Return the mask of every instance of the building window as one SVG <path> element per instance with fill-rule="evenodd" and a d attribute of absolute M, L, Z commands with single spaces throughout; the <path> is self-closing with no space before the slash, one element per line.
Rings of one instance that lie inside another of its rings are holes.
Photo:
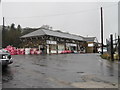
<path fill-rule="evenodd" d="M 51 45 L 51 50 L 56 50 L 56 45 Z"/>
<path fill-rule="evenodd" d="M 65 49 L 64 45 L 58 45 L 58 50 L 61 51 L 65 50 Z"/>

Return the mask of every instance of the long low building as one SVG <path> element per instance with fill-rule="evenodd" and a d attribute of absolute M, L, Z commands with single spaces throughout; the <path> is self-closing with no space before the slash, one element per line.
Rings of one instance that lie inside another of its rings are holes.
<path fill-rule="evenodd" d="M 75 52 L 86 51 L 87 43 L 82 36 L 74 35 L 69 33 L 58 31 L 43 29 L 39 29 L 35 31 L 25 35 L 20 38 L 22 42 L 22 46 L 26 48 L 26 47 L 29 48 L 40 48 L 38 49 L 43 51 L 43 52 L 47 54 L 56 53 L 60 53 L 65 50 L 71 50 Z"/>

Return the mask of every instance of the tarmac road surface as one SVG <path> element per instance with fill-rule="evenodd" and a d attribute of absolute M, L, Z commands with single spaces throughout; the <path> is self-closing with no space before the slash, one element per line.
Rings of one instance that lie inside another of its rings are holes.
<path fill-rule="evenodd" d="M 12 56 L 14 63 L 8 66 L 8 68 L 4 68 L 3 71 L 3 75 L 2 79 L 3 83 L 2 87 L 5 88 L 118 88 L 118 63 L 114 62 L 106 61 L 108 60 L 101 59 L 99 54 L 61 54 L 57 55 L 20 55 Z"/>

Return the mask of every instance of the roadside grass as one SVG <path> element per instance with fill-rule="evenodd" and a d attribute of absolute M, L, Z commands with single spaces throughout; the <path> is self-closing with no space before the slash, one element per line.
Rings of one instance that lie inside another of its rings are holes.
<path fill-rule="evenodd" d="M 102 54 L 104 55 L 100 55 L 102 59 L 112 60 L 111 59 L 111 55 L 107 53 Z M 119 59 L 118 53 L 115 53 L 114 56 L 114 60 L 118 61 Z"/>
<path fill-rule="evenodd" d="M 102 59 L 105 59 L 110 60 L 111 56 L 107 53 L 102 53 L 104 54 L 100 55 Z"/>

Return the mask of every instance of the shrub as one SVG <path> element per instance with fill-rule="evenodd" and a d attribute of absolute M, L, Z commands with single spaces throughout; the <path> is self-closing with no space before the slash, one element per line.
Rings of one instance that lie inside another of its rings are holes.
<path fill-rule="evenodd" d="M 102 55 L 100 56 L 104 59 L 106 59 L 110 60 L 111 56 L 107 53 L 105 53 Z"/>
<path fill-rule="evenodd" d="M 110 60 L 111 59 L 111 55 L 107 53 L 103 53 L 105 54 L 101 55 L 101 58 Z M 115 53 L 114 56 L 114 60 L 118 60 L 119 58 L 118 53 Z"/>
<path fill-rule="evenodd" d="M 117 60 L 119 59 L 118 53 L 114 54 L 114 59 Z"/>

